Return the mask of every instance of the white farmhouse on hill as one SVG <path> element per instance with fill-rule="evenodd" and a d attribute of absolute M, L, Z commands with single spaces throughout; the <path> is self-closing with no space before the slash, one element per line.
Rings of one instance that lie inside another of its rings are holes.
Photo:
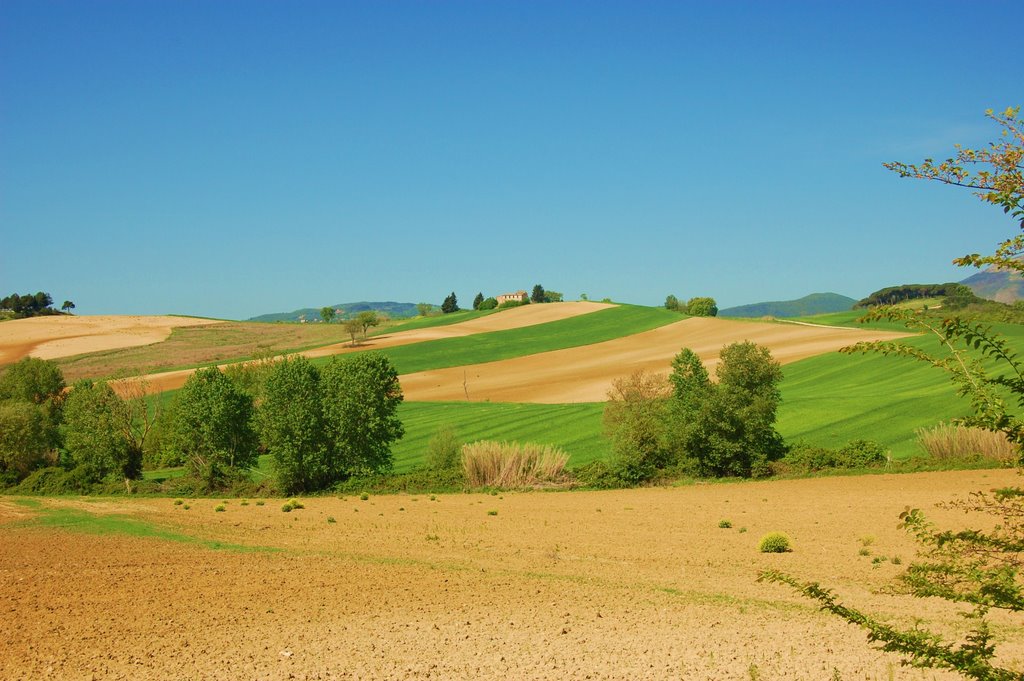
<path fill-rule="evenodd" d="M 526 292 L 522 290 L 511 293 L 507 293 L 496 296 L 498 305 L 511 301 L 523 303 L 528 303 L 528 296 Z"/>

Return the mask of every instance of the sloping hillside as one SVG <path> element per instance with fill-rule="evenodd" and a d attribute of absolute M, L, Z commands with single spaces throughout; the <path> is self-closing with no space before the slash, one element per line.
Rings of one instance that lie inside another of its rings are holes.
<path fill-rule="evenodd" d="M 1024 298 L 1024 279 L 1017 273 L 990 267 L 959 282 L 970 288 L 979 297 L 1004 303 L 1011 304 Z"/>
<path fill-rule="evenodd" d="M 718 317 L 735 317 L 758 318 L 767 316 L 776 317 L 801 317 L 811 315 L 845 311 L 851 309 L 857 300 L 835 293 L 814 293 L 796 300 L 763 302 L 727 308 L 719 311 Z"/>

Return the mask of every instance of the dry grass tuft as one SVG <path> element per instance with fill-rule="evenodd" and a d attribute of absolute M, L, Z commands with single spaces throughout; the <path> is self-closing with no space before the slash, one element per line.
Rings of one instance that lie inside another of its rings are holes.
<path fill-rule="evenodd" d="M 921 428 L 916 431 L 918 442 L 931 457 L 938 461 L 949 462 L 984 459 L 996 461 L 1006 466 L 1016 465 L 1019 459 L 1019 454 L 1015 445 L 1008 441 L 1004 433 L 955 424 L 941 423 L 932 428 Z"/>
<path fill-rule="evenodd" d="M 569 455 L 550 445 L 525 444 L 487 441 L 480 441 L 464 445 L 462 449 L 462 459 L 467 481 L 474 487 L 523 488 L 562 483 L 567 480 L 565 468 Z"/>

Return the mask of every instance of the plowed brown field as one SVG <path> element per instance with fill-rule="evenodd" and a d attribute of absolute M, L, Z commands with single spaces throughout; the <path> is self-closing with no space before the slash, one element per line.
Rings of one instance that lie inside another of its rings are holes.
<path fill-rule="evenodd" d="M 592 402 L 605 400 L 613 380 L 641 369 L 656 373 L 668 373 L 672 358 L 685 346 L 699 355 L 709 369 L 715 367 L 722 346 L 737 341 L 752 341 L 769 348 L 775 360 L 786 363 L 833 351 L 860 341 L 896 339 L 909 334 L 852 328 L 746 322 L 712 318 L 689 318 L 654 330 L 601 343 L 489 363 L 421 372 L 402 376 L 401 381 L 406 399 L 418 401 L 456 401 L 465 399 L 467 392 L 471 400 L 548 403 Z"/>
<path fill-rule="evenodd" d="M 49 359 L 93 352 L 151 344 L 165 340 L 175 327 L 208 325 L 222 323 L 215 320 L 168 316 L 135 316 L 121 315 L 65 316 L 61 315 L 29 318 L 3 322 L 0 326 L 0 365 L 17 361 L 26 356 Z"/>
<path fill-rule="evenodd" d="M 860 630 L 827 616 L 783 587 L 755 583 L 760 568 L 778 568 L 834 587 L 844 600 L 899 625 L 912 626 L 917 619 L 942 631 L 962 630 L 963 620 L 942 602 L 878 594 L 900 570 L 890 558 L 912 559 L 914 546 L 895 524 L 904 505 L 921 507 L 943 525 L 964 523 L 963 515 L 932 507 L 956 495 L 1020 482 L 1009 470 L 723 484 L 607 492 L 370 497 L 307 499 L 305 509 L 282 514 L 279 501 L 256 507 L 230 500 L 224 513 L 213 512 L 218 500 L 190 500 L 191 511 L 159 499 L 104 501 L 45 500 L 45 507 L 69 506 L 95 514 L 125 514 L 198 539 L 278 549 L 272 553 L 209 549 L 205 544 L 79 532 L 86 524 L 58 528 L 31 522 L 33 511 L 9 499 L 0 499 L 0 578 L 0 677 L 7 679 L 825 679 L 952 679 L 950 674 L 902 668 L 897 657 L 872 650 Z M 760 535 L 777 529 L 791 534 L 795 551 L 767 556 L 755 550 Z M 1019 620 L 996 618 L 998 638 L 1022 641 Z M 998 645 L 1005 663 L 1021 666 L 1024 650 L 1019 643 Z M 732 520 L 732 529 L 717 528 L 720 519 Z"/>

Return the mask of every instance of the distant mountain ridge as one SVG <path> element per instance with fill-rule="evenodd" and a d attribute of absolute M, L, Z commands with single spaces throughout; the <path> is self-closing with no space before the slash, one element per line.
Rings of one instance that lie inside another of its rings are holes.
<path fill-rule="evenodd" d="M 1011 304 L 1024 298 L 1024 280 L 1019 273 L 990 266 L 984 270 L 964 279 L 960 283 L 969 287 L 979 297 L 1007 304 Z"/>
<path fill-rule="evenodd" d="M 799 299 L 786 301 L 773 301 L 757 303 L 727 308 L 719 311 L 718 317 L 798 317 L 850 310 L 857 300 L 837 293 L 825 292 L 827 293 L 813 293 Z"/>
<path fill-rule="evenodd" d="M 357 302 L 336 304 L 329 307 L 341 311 L 338 317 L 345 318 L 363 311 L 371 310 L 384 313 L 393 318 L 403 318 L 416 316 L 418 313 L 416 304 L 390 301 L 378 302 Z M 253 317 L 246 321 L 261 322 L 299 322 L 304 320 L 308 322 L 321 321 L 320 308 L 303 308 L 291 312 L 273 313 Z"/>

